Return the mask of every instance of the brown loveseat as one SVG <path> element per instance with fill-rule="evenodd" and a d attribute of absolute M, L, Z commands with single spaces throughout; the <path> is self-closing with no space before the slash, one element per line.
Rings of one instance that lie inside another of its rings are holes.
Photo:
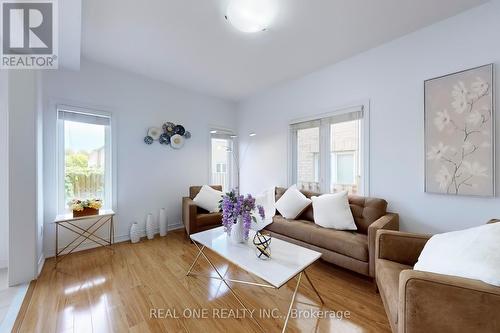
<path fill-rule="evenodd" d="M 285 240 L 317 251 L 323 254 L 322 259 L 337 265 L 368 276 L 374 277 L 375 269 L 375 245 L 376 231 L 382 229 L 399 230 L 399 215 L 387 212 L 387 202 L 382 199 L 354 196 L 349 196 L 349 201 L 352 213 L 358 229 L 356 232 L 350 231 L 342 231 L 320 227 L 314 223 L 312 203 L 296 220 L 288 220 L 279 215 L 274 216 L 272 223 L 266 227 L 273 237 Z M 286 189 L 282 188 L 276 188 L 276 201 L 283 195 Z M 307 197 L 320 194 L 303 191 L 301 192 Z"/>
<path fill-rule="evenodd" d="M 481 281 L 458 277 L 419 271 L 412 269 L 430 236 L 383 230 L 377 234 L 376 261 L 376 280 L 393 333 L 464 332 L 476 332 L 487 333 L 500 332 L 500 288 L 485 283 Z"/>
<path fill-rule="evenodd" d="M 183 197 L 182 202 L 182 218 L 186 231 L 188 235 L 216 227 L 222 225 L 222 213 L 211 213 L 197 206 L 196 205 L 193 200 L 200 191 L 202 186 L 191 186 L 189 189 L 189 197 Z M 211 185 L 215 190 L 222 191 L 222 186 L 218 185 Z"/>

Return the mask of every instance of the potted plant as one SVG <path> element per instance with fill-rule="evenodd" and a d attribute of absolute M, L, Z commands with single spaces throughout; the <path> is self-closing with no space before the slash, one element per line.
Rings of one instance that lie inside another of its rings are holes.
<path fill-rule="evenodd" d="M 255 199 L 249 193 L 246 197 L 242 195 L 237 195 L 234 190 L 224 195 L 223 196 L 219 206 L 222 211 L 222 223 L 226 232 L 231 240 L 236 243 L 243 243 L 247 241 L 249 237 L 249 232 L 252 222 L 257 222 L 255 213 L 257 211 L 261 218 L 265 219 L 264 207 L 255 204 Z"/>
<path fill-rule="evenodd" d="M 68 204 L 73 213 L 73 217 L 79 217 L 97 215 L 99 214 L 99 211 L 102 207 L 102 199 L 92 199 L 84 200 L 74 199 Z"/>

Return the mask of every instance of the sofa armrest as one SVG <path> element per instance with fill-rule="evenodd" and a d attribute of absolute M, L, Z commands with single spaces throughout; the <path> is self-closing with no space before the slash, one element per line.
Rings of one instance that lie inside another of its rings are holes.
<path fill-rule="evenodd" d="M 378 230 L 399 230 L 399 215 L 392 213 L 388 213 L 371 224 L 368 229 L 368 238 L 369 260 L 369 272 L 371 277 L 375 277 L 375 262 L 376 236 Z"/>
<path fill-rule="evenodd" d="M 182 200 L 182 218 L 187 234 L 189 235 L 195 231 L 196 227 L 197 206 L 196 205 L 193 200 L 189 197 L 183 197 Z"/>
<path fill-rule="evenodd" d="M 405 265 L 414 266 L 418 259 L 418 258 L 426 243 L 430 239 L 431 235 L 425 235 L 393 231 L 380 230 L 377 234 L 376 249 L 375 254 L 377 259 L 384 259 L 400 263 Z"/>
<path fill-rule="evenodd" d="M 406 270 L 400 273 L 399 283 L 398 332 L 404 333 L 417 332 L 479 332 L 486 333 L 500 332 L 500 319 L 498 315 L 500 307 L 500 287 L 492 286 L 481 281 L 464 278 L 412 270 Z"/>

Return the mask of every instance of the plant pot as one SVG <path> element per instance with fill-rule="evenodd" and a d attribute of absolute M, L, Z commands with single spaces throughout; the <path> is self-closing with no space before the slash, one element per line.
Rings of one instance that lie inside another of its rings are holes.
<path fill-rule="evenodd" d="M 99 215 L 99 209 L 95 209 L 86 207 L 81 211 L 73 211 L 73 216 L 74 218 L 81 217 L 90 216 Z"/>

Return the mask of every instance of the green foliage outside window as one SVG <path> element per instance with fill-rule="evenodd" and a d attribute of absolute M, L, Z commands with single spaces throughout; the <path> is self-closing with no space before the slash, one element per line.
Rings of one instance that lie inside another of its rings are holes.
<path fill-rule="evenodd" d="M 89 166 L 89 153 L 85 152 L 80 152 L 66 151 L 65 158 L 65 189 L 66 201 L 72 200 L 74 198 L 83 199 L 89 197 L 102 197 L 104 186 L 104 171 L 102 166 Z"/>

